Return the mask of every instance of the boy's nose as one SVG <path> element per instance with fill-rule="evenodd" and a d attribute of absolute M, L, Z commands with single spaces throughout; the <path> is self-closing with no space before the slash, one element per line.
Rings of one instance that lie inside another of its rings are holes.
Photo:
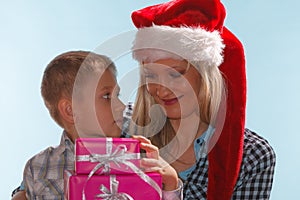
<path fill-rule="evenodd" d="M 121 111 L 125 110 L 125 106 L 126 107 L 124 103 L 118 98 L 116 98 L 114 102 L 115 105 L 114 106 L 116 111 Z"/>

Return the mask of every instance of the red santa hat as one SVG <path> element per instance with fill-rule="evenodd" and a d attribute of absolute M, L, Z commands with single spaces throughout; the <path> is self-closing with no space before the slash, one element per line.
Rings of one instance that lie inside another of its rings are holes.
<path fill-rule="evenodd" d="M 242 160 L 245 117 L 246 90 L 245 60 L 243 47 L 240 41 L 223 25 L 226 13 L 223 4 L 218 0 L 175 0 L 168 2 L 148 7 L 133 12 L 132 17 L 133 23 L 138 29 L 133 47 L 133 57 L 139 61 L 153 61 L 165 58 L 176 57 L 180 57 L 187 60 L 192 63 L 200 61 L 212 66 L 218 66 L 222 73 L 225 81 L 227 90 L 226 111 L 226 117 L 222 131 L 217 142 L 208 155 L 209 166 L 208 175 L 208 184 L 207 199 L 215 199 L 225 200 L 231 198 L 239 173 Z M 162 51 L 148 51 L 152 49 L 161 49 Z"/>

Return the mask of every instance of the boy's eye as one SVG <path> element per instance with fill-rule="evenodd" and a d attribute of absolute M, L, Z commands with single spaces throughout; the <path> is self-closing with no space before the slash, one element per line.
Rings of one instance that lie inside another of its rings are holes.
<path fill-rule="evenodd" d="M 109 93 L 106 94 L 101 97 L 104 99 L 110 100 L 109 99 L 115 98 L 113 97 L 119 98 L 121 95 L 122 94 L 118 93 L 112 95 Z"/>
<path fill-rule="evenodd" d="M 111 97 L 109 93 L 106 94 L 101 97 L 105 99 L 110 99 Z"/>

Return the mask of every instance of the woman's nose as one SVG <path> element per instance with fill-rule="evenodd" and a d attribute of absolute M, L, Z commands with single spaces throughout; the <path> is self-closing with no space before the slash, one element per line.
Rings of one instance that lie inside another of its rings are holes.
<path fill-rule="evenodd" d="M 156 91 L 156 96 L 160 97 L 158 98 L 163 98 L 169 95 L 171 92 L 170 88 L 166 85 L 161 83 L 162 84 L 156 84 L 156 89 L 155 93 Z"/>

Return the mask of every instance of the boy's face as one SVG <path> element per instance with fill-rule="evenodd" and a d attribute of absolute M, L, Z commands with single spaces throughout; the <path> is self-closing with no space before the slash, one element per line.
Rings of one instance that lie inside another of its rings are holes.
<path fill-rule="evenodd" d="M 80 96 L 79 100 L 73 100 L 75 126 L 77 130 L 79 137 L 120 137 L 122 124 L 123 120 L 123 112 L 125 107 L 118 97 L 120 89 L 112 72 L 106 69 L 102 74 L 99 81 L 94 78 L 87 80 L 83 89 Z"/>

